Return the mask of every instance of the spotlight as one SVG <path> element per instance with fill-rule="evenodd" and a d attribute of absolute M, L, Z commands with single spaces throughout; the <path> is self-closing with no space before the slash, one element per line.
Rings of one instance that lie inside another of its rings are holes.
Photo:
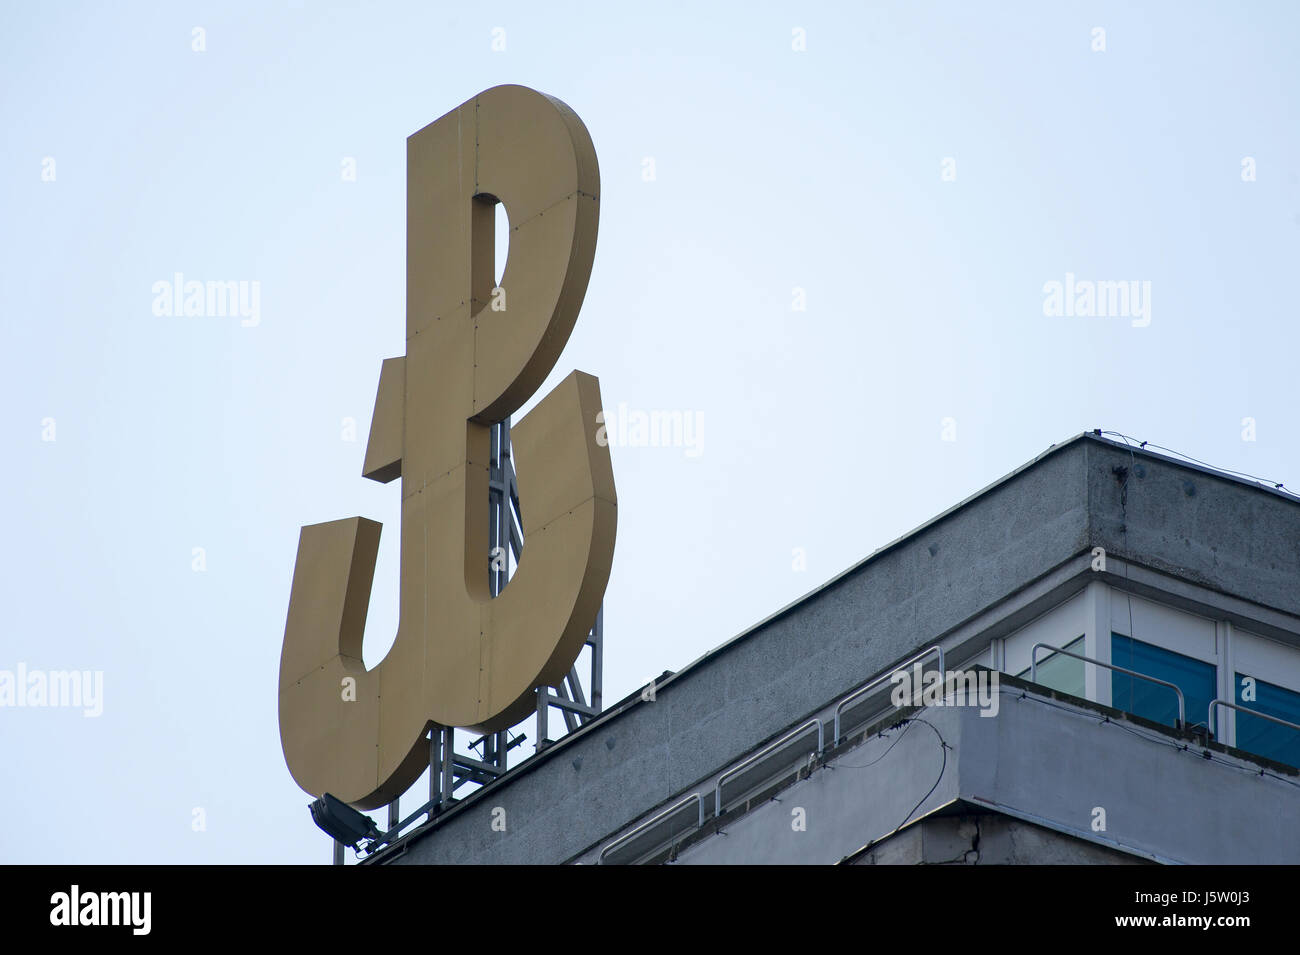
<path fill-rule="evenodd" d="M 309 805 L 313 820 L 318 827 L 339 842 L 356 850 L 358 842 L 367 838 L 374 839 L 380 836 L 375 823 L 371 818 L 356 810 L 331 794 L 325 793 Z"/>

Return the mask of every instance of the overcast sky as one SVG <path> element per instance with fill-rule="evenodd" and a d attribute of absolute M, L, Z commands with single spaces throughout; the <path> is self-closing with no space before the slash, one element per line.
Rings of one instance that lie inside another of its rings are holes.
<path fill-rule="evenodd" d="M 613 448 L 619 504 L 617 551 L 606 601 L 606 701 L 612 702 L 700 656 L 1058 441 L 1096 426 L 1128 433 L 1215 464 L 1300 485 L 1295 278 L 1300 239 L 1297 5 L 1285 3 L 404 4 L 5 4 L 0 10 L 0 353 L 7 552 L 0 567 L 0 670 L 102 672 L 102 709 L 0 707 L 0 862 L 327 862 L 330 853 L 283 761 L 277 727 L 277 670 L 300 525 L 360 515 L 385 524 L 364 653 L 374 666 L 392 643 L 397 619 L 399 489 L 359 476 L 381 361 L 404 352 L 405 138 L 485 88 L 518 82 L 565 100 L 587 124 L 601 164 L 600 241 L 579 323 L 540 397 L 576 368 L 598 376 L 606 409 L 678 411 L 696 426 L 691 446 Z M 259 296 L 242 315 L 159 315 L 155 287 L 181 273 L 185 280 L 239 282 Z M 1101 314 L 1085 283 L 1110 282 L 1120 314 Z"/>

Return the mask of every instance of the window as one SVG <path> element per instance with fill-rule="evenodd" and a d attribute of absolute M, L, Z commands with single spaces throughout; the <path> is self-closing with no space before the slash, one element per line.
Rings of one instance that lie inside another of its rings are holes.
<path fill-rule="evenodd" d="M 1294 766 L 1300 766 L 1300 731 L 1240 711 L 1236 711 L 1236 747 Z M 1300 725 L 1300 694 L 1237 672 L 1235 682 L 1236 704 Z M 1216 708 L 1215 725 L 1226 719 L 1227 708 Z M 1253 682 L 1253 700 L 1243 698 Z"/>
<path fill-rule="evenodd" d="M 1112 632 L 1111 637 L 1111 663 L 1177 685 L 1184 696 L 1188 724 L 1204 721 L 1211 700 L 1215 697 L 1216 671 L 1214 665 Z M 1175 724 L 1177 716 L 1176 696 L 1171 689 L 1113 670 L 1111 676 L 1112 705 L 1116 708 L 1171 726 Z"/>
<path fill-rule="evenodd" d="M 1040 650 L 1042 654 L 1037 663 L 1037 683 L 1076 697 L 1085 697 L 1085 662 L 1062 654 Z M 1084 636 L 1080 636 L 1061 649 L 1080 655 L 1084 654 Z M 1026 680 L 1030 679 L 1031 669 L 1028 668 L 1016 675 Z"/>

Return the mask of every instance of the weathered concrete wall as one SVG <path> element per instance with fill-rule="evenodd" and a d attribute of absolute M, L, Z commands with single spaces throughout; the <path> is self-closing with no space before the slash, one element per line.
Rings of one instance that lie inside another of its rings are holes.
<path fill-rule="evenodd" d="M 1087 459 L 1089 535 L 1093 545 L 1169 574 L 1291 614 L 1300 614 L 1300 505 L 1277 494 L 1244 486 L 1238 481 L 1148 455 L 1134 454 L 1108 443 L 1087 439 L 1080 442 Z M 1116 467 L 1127 469 L 1124 475 L 1114 473 Z"/>

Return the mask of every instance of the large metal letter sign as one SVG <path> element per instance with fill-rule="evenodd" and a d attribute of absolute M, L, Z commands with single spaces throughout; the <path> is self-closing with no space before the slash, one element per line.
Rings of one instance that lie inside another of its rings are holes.
<path fill-rule="evenodd" d="M 329 792 L 361 809 L 376 808 L 404 792 L 428 765 L 428 730 L 436 724 L 489 732 L 512 726 L 535 707 L 535 687 L 560 683 L 579 654 L 602 601 L 612 563 L 617 502 L 608 448 L 597 442 L 598 379 L 575 370 L 512 428 L 525 546 L 517 571 L 499 597 L 489 597 L 489 438 L 491 425 L 518 410 L 550 373 L 573 328 L 588 283 L 597 237 L 599 174 L 594 148 L 584 124 L 565 104 L 524 87 L 504 86 L 487 90 L 408 138 L 406 356 L 384 360 L 362 475 L 384 483 L 401 476 L 400 616 L 395 644 L 378 667 L 364 669 L 362 642 L 381 525 L 359 517 L 302 527 L 280 665 L 279 716 L 284 757 L 296 782 L 311 795 Z M 493 287 L 495 202 L 504 202 L 511 222 L 508 258 L 500 288 Z"/>

